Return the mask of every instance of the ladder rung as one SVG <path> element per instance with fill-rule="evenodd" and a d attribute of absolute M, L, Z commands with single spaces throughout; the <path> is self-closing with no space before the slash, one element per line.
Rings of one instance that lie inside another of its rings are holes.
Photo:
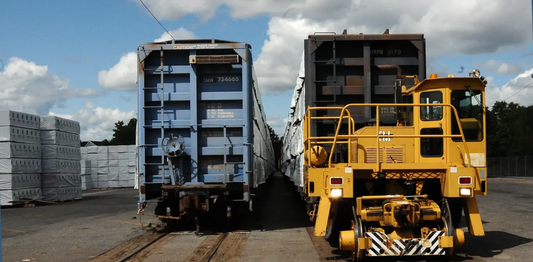
<path fill-rule="evenodd" d="M 142 147 L 157 147 L 161 145 L 158 144 L 144 144 L 146 145 L 142 145 Z"/>
<path fill-rule="evenodd" d="M 160 109 L 164 107 L 162 106 L 145 106 L 142 108 L 146 109 L 159 108 L 160 108 Z"/>
<path fill-rule="evenodd" d="M 155 166 L 166 165 L 168 164 L 160 163 L 144 163 L 145 166 Z"/>

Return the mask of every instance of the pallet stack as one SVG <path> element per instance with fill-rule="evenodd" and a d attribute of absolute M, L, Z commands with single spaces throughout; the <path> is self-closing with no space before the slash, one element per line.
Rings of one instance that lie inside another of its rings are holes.
<path fill-rule="evenodd" d="M 80 132 L 80 127 L 79 122 L 54 116 L 42 116 L 40 123 L 40 130 L 42 149 L 42 159 L 43 173 L 41 178 L 43 199 L 49 201 L 66 201 L 70 200 L 81 199 L 81 173 Z"/>
<path fill-rule="evenodd" d="M 90 161 L 86 159 L 86 154 L 84 154 L 84 151 L 86 151 L 84 147 L 81 148 L 81 163 L 80 161 L 81 167 L 81 187 L 82 191 L 83 191 L 94 188 L 93 187 L 91 172 L 91 163 Z"/>
<path fill-rule="evenodd" d="M 37 200 L 42 197 L 41 184 L 41 145 L 39 127 L 40 116 L 9 110 L 0 110 L 0 202 L 2 206 L 11 205 L 18 201 L 25 200 Z"/>
<path fill-rule="evenodd" d="M 82 160 L 81 159 L 82 166 L 85 166 L 85 170 L 82 169 L 82 173 L 86 174 L 86 181 L 92 181 L 87 183 L 86 189 L 95 188 L 101 189 L 104 188 L 116 188 L 135 187 L 136 168 L 136 145 L 120 145 L 118 146 L 90 146 L 81 148 Z"/>
<path fill-rule="evenodd" d="M 109 188 L 109 169 L 108 152 L 108 148 L 104 146 L 105 147 L 98 147 L 96 148 L 97 154 L 97 187 L 95 188 Z"/>
<path fill-rule="evenodd" d="M 109 186 L 113 188 L 134 187 L 135 167 L 135 145 L 122 145 L 118 146 L 108 146 L 109 156 Z"/>

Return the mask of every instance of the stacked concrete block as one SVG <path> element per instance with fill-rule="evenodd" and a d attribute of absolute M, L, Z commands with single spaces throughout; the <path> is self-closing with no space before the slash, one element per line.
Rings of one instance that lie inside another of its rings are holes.
<path fill-rule="evenodd" d="M 97 151 L 98 147 L 94 146 L 88 147 L 81 147 L 81 156 L 82 176 L 85 174 L 86 189 L 99 188 L 98 183 L 98 158 Z M 85 168 L 82 167 L 85 166 Z"/>
<path fill-rule="evenodd" d="M 43 199 L 50 201 L 63 201 L 81 199 L 81 168 L 80 127 L 78 122 L 54 116 L 41 116 L 40 127 L 40 131 L 42 150 L 42 175 L 41 179 Z"/>
<path fill-rule="evenodd" d="M 41 184 L 41 175 L 42 169 L 40 135 L 39 129 L 40 117 L 35 115 L 9 110 L 0 110 L 0 202 L 2 206 L 13 205 L 12 201 L 29 200 L 36 200 L 41 199 L 42 195 Z"/>
<path fill-rule="evenodd" d="M 128 149 L 128 170 L 127 181 L 128 187 L 136 187 L 137 171 L 137 147 L 134 145 L 130 145 Z"/>
<path fill-rule="evenodd" d="M 81 184 L 82 191 L 88 190 L 93 188 L 92 178 L 91 173 L 91 161 L 86 159 L 86 154 L 83 154 L 86 152 L 85 148 L 81 148 L 81 153 L 82 159 L 80 163 L 81 165 L 81 180 L 82 186 Z"/>
<path fill-rule="evenodd" d="M 82 148 L 82 161 L 86 167 L 85 173 L 91 175 L 85 176 L 91 180 L 92 188 L 116 188 L 135 187 L 136 168 L 136 145 L 121 145 L 119 146 L 91 146 Z"/>
<path fill-rule="evenodd" d="M 108 146 L 109 154 L 109 186 L 115 188 L 130 187 L 134 187 L 135 167 L 135 153 L 136 147 L 133 145 L 122 145 L 118 146 Z"/>
<path fill-rule="evenodd" d="M 108 151 L 108 147 L 102 146 L 104 147 L 97 147 L 97 188 L 109 188 L 109 168 Z"/>

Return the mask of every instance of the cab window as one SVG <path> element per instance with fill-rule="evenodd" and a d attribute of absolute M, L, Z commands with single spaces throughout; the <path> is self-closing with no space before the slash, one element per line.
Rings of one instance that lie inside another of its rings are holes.
<path fill-rule="evenodd" d="M 443 137 L 431 137 L 429 138 L 425 137 L 420 139 L 421 145 L 420 150 L 421 148 L 421 157 L 442 157 L 444 149 Z M 443 135 L 442 129 L 438 128 L 422 128 L 420 134 L 423 135 Z"/>
<path fill-rule="evenodd" d="M 478 90 L 465 89 L 467 90 L 454 90 L 451 94 L 451 103 L 456 109 L 458 113 L 464 135 L 466 141 L 483 141 L 483 101 L 482 92 Z M 456 135 L 460 134 L 459 126 L 455 117 L 455 113 L 452 112 L 451 127 L 452 125 L 452 134 Z M 460 138 L 452 138 L 454 141 L 459 142 L 463 140 Z"/>
<path fill-rule="evenodd" d="M 442 106 L 431 106 L 429 107 L 420 107 L 420 117 L 422 121 L 434 121 L 442 119 Z M 441 91 L 432 91 L 428 92 L 420 93 L 420 104 L 442 104 L 443 96 Z"/>

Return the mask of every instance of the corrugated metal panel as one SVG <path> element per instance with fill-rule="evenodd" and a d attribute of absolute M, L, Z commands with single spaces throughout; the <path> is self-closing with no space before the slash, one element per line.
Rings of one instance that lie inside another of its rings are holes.
<path fill-rule="evenodd" d="M 221 40 L 204 40 L 192 41 L 181 41 L 141 45 L 138 50 L 139 63 L 138 88 L 138 98 L 139 172 L 141 176 L 141 186 L 146 186 L 144 192 L 151 191 L 147 187 L 158 188 L 162 184 L 171 184 L 171 178 L 167 160 L 161 146 L 163 138 L 171 134 L 183 137 L 185 142 L 184 171 L 185 184 L 232 183 L 242 183 L 244 188 L 253 188 L 262 183 L 274 168 L 274 154 L 259 93 L 252 63 L 250 48 L 248 44 Z M 156 198 L 160 192 L 155 190 L 147 196 L 141 191 L 141 198 Z"/>
<path fill-rule="evenodd" d="M 385 159 L 386 163 L 394 163 L 395 160 L 398 163 L 403 163 L 403 148 L 399 147 L 385 147 Z M 366 158 L 365 162 L 368 163 L 376 163 L 376 147 L 367 147 L 366 150 Z M 383 163 L 384 158 L 383 157 L 383 148 L 380 148 L 380 153 L 379 157 L 380 159 L 380 163 Z"/>
<path fill-rule="evenodd" d="M 418 75 L 419 80 L 426 79 L 426 67 L 425 40 L 423 35 L 419 34 L 406 35 L 394 34 L 372 35 L 365 34 L 355 35 L 344 34 L 340 35 L 326 35 L 314 34 L 304 40 L 304 48 L 298 77 L 284 134 L 284 149 L 282 153 L 282 170 L 298 187 L 303 187 L 303 132 L 302 125 L 303 117 L 308 106 L 343 106 L 350 103 L 395 103 L 395 93 L 394 82 L 399 74 L 406 75 Z M 314 120 L 315 125 L 311 127 L 312 135 L 317 136 L 333 136 L 336 129 L 335 124 L 328 120 L 319 121 Z M 363 108 L 351 108 L 351 113 L 359 128 L 374 117 L 376 113 Z M 338 116 L 339 111 L 331 110 L 315 111 L 315 116 Z M 381 121 L 396 123 L 395 115 L 386 115 L 384 111 L 380 116 Z M 395 159 L 399 159 L 399 154 L 395 148 L 386 154 L 392 154 Z M 406 85 L 413 85 L 412 80 L 406 78 Z M 334 156 L 333 161 L 339 160 Z M 375 155 L 372 161 L 376 162 Z"/>
<path fill-rule="evenodd" d="M 394 82 L 398 75 L 418 75 L 420 79 L 425 79 L 425 40 L 422 34 L 394 35 L 390 34 L 374 35 L 347 35 L 311 35 L 304 41 L 305 53 L 305 67 L 306 105 L 313 106 L 343 106 L 350 103 L 382 103 L 395 101 L 395 93 Z M 356 122 L 362 125 L 375 117 L 375 111 L 362 108 L 352 108 L 351 112 Z M 333 135 L 335 128 L 333 124 L 316 121 L 312 129 L 316 135 L 327 136 Z M 395 123 L 396 119 L 394 115 L 388 114 L 380 114 L 381 121 Z M 317 111 L 315 115 L 327 115 L 328 112 Z M 413 80 L 409 79 L 406 84 L 411 85 Z"/>

